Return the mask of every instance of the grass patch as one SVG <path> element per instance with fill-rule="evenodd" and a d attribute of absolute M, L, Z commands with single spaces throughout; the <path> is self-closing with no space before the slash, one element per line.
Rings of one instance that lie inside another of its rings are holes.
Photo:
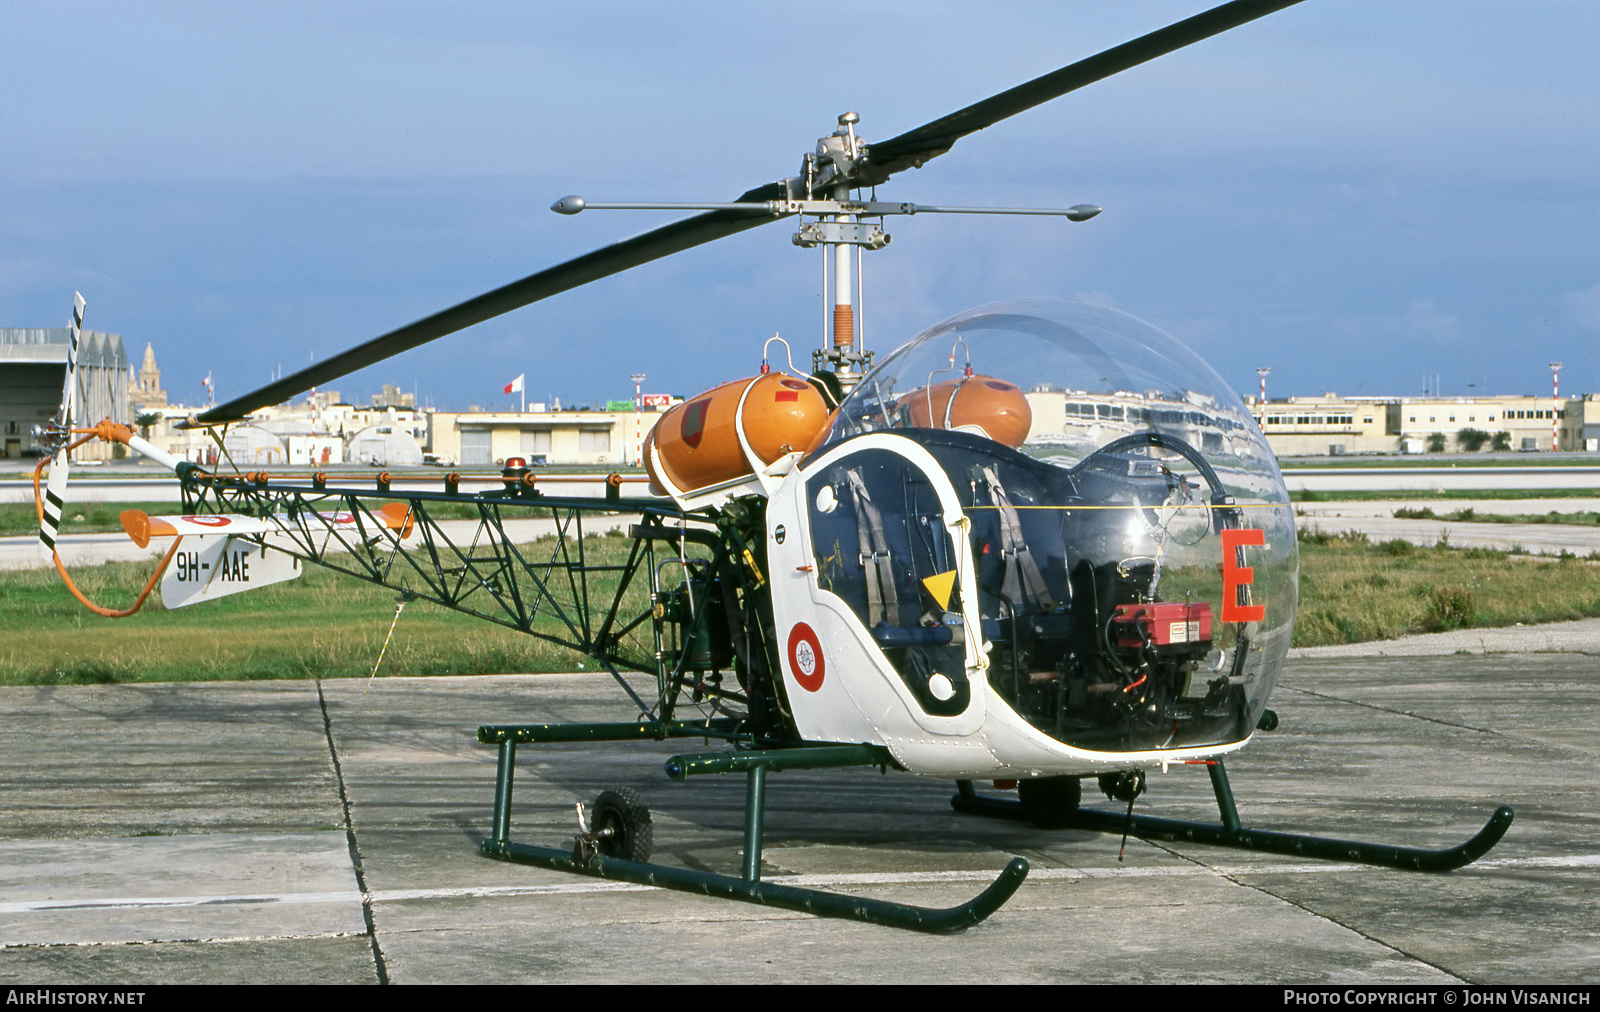
<path fill-rule="evenodd" d="M 103 684 L 129 682 L 367 677 L 394 617 L 396 592 L 314 567 L 298 580 L 169 613 L 155 597 L 133 618 L 115 621 L 91 615 L 65 591 L 52 569 L 0 572 L 0 684 Z M 1312 528 L 1301 531 L 1300 610 L 1293 643 L 1304 646 L 1359 642 L 1421 632 L 1547 622 L 1600 615 L 1600 565 L 1570 555 L 1554 558 L 1483 548 L 1421 547 L 1400 539 L 1375 543 L 1361 532 L 1326 532 Z M 417 600 L 405 608 L 379 675 L 439 675 L 569 671 L 594 662 L 562 646 Z M 148 577 L 150 562 L 81 567 L 74 574 L 92 600 L 125 607 Z M 591 561 L 621 561 L 632 543 L 624 537 L 590 536 L 584 548 Z M 554 543 L 547 538 L 533 549 L 536 558 Z"/>
<path fill-rule="evenodd" d="M 0 684 L 103 684 L 129 682 L 365 677 L 370 674 L 395 614 L 397 592 L 312 566 L 300 579 L 175 611 L 165 610 L 154 593 L 139 614 L 123 620 L 106 620 L 86 611 L 65 589 L 53 569 L 0 572 Z M 437 675 L 571 671 L 594 662 L 565 647 L 418 599 L 404 609 L 379 675 Z M 149 561 L 76 568 L 74 578 L 92 600 L 120 608 L 132 602 L 152 569 Z M 631 543 L 624 538 L 586 537 L 585 550 L 591 561 L 622 561 Z M 566 628 L 556 619 L 541 617 L 539 627 L 557 635 Z M 536 558 L 547 557 L 553 538 L 532 549 Z"/>
<path fill-rule="evenodd" d="M 1301 537 L 1300 609 L 1293 642 L 1297 646 L 1331 645 L 1392 638 L 1414 633 L 1538 623 L 1600 616 L 1600 567 L 1575 558 L 1550 558 L 1484 548 L 1423 547 L 1397 540 L 1371 544 L 1354 537 L 1328 537 L 1312 531 Z"/>
<path fill-rule="evenodd" d="M 1553 489 L 1483 489 L 1417 490 L 1413 489 L 1290 491 L 1290 499 L 1294 502 L 1321 502 L 1463 500 L 1505 500 L 1595 498 L 1600 492 L 1598 488 L 1557 488 Z"/>
<path fill-rule="evenodd" d="M 1308 458 L 1287 457 L 1278 459 L 1282 471 L 1342 469 L 1346 470 L 1419 468 L 1434 469 L 1464 466 L 1474 468 L 1501 467 L 1552 467 L 1595 466 L 1600 460 L 1594 454 L 1507 452 L 1502 451 L 1494 454 L 1464 453 L 1417 455 L 1381 455 L 1347 456 L 1336 458 Z"/>
<path fill-rule="evenodd" d="M 151 514 L 171 515 L 180 512 L 181 504 L 173 502 L 69 502 L 63 515 L 60 530 L 61 535 L 121 531 L 120 516 L 124 510 L 135 509 Z M 12 503 L 0 504 L 0 536 L 13 536 L 37 534 L 40 524 L 34 504 L 30 501 L 26 503 Z"/>
<path fill-rule="evenodd" d="M 1549 524 L 1587 526 L 1600 524 L 1600 511 L 1583 511 L 1565 513 L 1553 510 L 1540 514 L 1479 513 L 1472 507 L 1461 508 L 1442 515 L 1438 514 L 1430 507 L 1402 507 L 1394 510 L 1392 516 L 1399 519 L 1423 519 L 1460 523 Z"/>

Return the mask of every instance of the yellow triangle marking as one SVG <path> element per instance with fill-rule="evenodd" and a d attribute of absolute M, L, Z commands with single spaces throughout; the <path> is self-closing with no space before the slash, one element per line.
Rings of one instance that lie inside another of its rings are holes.
<path fill-rule="evenodd" d="M 942 610 L 949 610 L 949 603 L 956 576 L 956 571 L 953 570 L 926 578 L 921 582 Z"/>

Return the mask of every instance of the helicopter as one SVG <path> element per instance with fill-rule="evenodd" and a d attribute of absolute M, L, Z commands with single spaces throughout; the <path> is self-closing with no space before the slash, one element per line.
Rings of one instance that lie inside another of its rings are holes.
<path fill-rule="evenodd" d="M 110 438 L 172 470 L 181 483 L 185 512 L 164 518 L 129 510 L 122 523 L 137 545 L 173 539 L 139 601 L 159 583 L 170 608 L 288 580 L 315 564 L 574 648 L 596 659 L 627 697 L 632 719 L 586 724 L 483 724 L 478 740 L 499 750 L 491 829 L 481 851 L 492 858 L 924 931 L 955 932 L 985 919 L 1020 888 L 1029 866 L 1018 857 L 973 901 L 939 911 L 762 881 L 761 846 L 767 775 L 793 769 L 873 767 L 956 781 L 953 806 L 963 813 L 1425 870 L 1457 868 L 1489 852 L 1514 819 L 1504 805 L 1470 841 L 1437 851 L 1270 832 L 1241 825 L 1224 759 L 1277 722 L 1266 703 L 1285 663 L 1295 617 L 1298 571 L 1293 511 L 1273 453 L 1240 397 L 1193 352 L 1149 324 L 1105 306 L 1054 299 L 1012 299 L 957 314 L 876 361 L 857 341 L 860 254 L 888 246 L 887 220 L 917 214 L 1031 214 L 1088 222 L 1101 208 L 973 208 L 878 200 L 876 187 L 947 152 L 965 136 L 1106 77 L 1288 7 L 1299 0 L 1234 0 L 880 142 L 865 140 L 852 111 L 802 156 L 799 172 L 720 203 L 616 203 L 566 196 L 551 206 L 559 214 L 652 208 L 695 212 L 692 216 L 564 262 L 390 332 L 195 415 L 187 424 L 219 435 L 254 412 L 396 354 L 600 278 L 761 225 L 794 219 L 793 244 L 825 250 L 831 332 L 802 369 L 780 337 L 766 342 L 760 373 L 720 385 L 663 413 L 643 446 L 652 495 L 625 495 L 619 474 L 596 496 L 549 495 L 525 459 L 509 458 L 491 490 L 470 492 L 454 471 L 433 490 L 400 489 L 390 473 L 341 485 L 319 471 L 306 483 L 184 461 L 112 421 L 74 430 L 73 351 L 60 413 L 40 439 L 54 450 L 41 500 L 41 550 L 74 586 L 54 547 L 74 445 Z M 670 739 L 706 742 L 665 762 L 669 778 L 738 773 L 746 777 L 743 864 L 737 877 L 652 863 L 653 821 L 635 791 L 614 789 L 579 807 L 571 847 L 536 846 L 511 839 L 518 747 Z M 1208 770 L 1221 823 L 1180 822 L 1134 813 L 1149 769 L 1191 764 Z M 625 559 L 599 558 L 585 547 L 585 529 L 632 517 Z M 516 544 L 505 519 L 531 513 L 555 521 L 554 548 Z M 434 513 L 464 502 L 477 512 L 465 538 Z M 1085 779 L 1126 811 L 1083 808 Z M 73 349 L 84 317 L 82 296 L 73 302 Z M 786 353 L 777 370 L 767 360 L 774 343 Z"/>

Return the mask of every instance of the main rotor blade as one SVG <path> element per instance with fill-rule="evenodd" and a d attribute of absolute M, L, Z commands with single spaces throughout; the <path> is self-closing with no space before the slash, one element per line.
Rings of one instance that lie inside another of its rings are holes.
<path fill-rule="evenodd" d="M 651 261 L 788 216 L 756 211 L 710 211 L 602 248 L 524 278 L 390 332 L 197 415 L 196 422 L 210 424 L 240 420 L 254 410 L 282 402 L 295 395 L 428 342 L 559 293 Z M 745 193 L 736 202 L 762 202 L 788 197 L 786 184 L 778 181 Z"/>
<path fill-rule="evenodd" d="M 950 149 L 959 139 L 1033 107 L 1150 60 L 1293 5 L 1302 0 L 1235 0 L 1032 80 L 888 140 L 868 145 L 864 164 L 857 171 L 853 185 L 876 185 L 902 169 L 918 166 Z"/>
<path fill-rule="evenodd" d="M 761 211 L 721 211 L 705 213 L 594 251 L 462 303 L 384 335 L 197 415 L 197 422 L 211 424 L 238 420 L 250 413 L 420 345 L 567 290 L 677 252 L 786 216 Z M 850 183 L 855 186 L 875 185 L 904 168 L 918 166 L 949 149 L 959 138 L 1101 79 L 1294 4 L 1302 0 L 1236 0 L 1028 82 L 891 139 L 869 146 Z M 792 196 L 785 181 L 747 191 L 737 202 L 759 202 Z"/>

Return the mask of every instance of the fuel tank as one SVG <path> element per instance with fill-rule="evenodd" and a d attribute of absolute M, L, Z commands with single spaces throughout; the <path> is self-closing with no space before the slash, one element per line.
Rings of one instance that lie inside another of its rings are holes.
<path fill-rule="evenodd" d="M 1013 448 L 1021 448 L 1032 428 L 1032 412 L 1026 397 L 1018 387 L 1007 381 L 984 375 L 968 375 L 921 388 L 905 395 L 896 404 L 897 411 L 903 413 L 902 424 L 917 428 L 934 428 L 974 432 Z"/>
<path fill-rule="evenodd" d="M 783 372 L 770 372 L 721 385 L 667 411 L 646 438 L 643 456 L 656 494 L 685 495 L 752 474 L 756 467 L 771 464 L 789 452 L 809 448 L 826 426 L 830 412 L 822 395 L 812 384 Z"/>

